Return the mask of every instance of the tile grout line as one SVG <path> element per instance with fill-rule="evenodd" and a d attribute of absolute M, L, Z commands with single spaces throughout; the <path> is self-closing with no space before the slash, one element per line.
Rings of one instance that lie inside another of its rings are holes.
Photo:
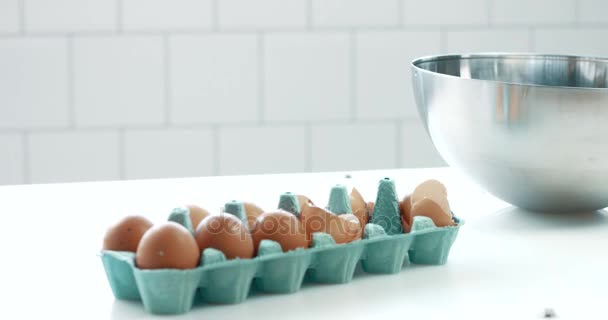
<path fill-rule="evenodd" d="M 398 9 L 397 16 L 397 23 L 399 27 L 401 27 L 405 25 L 404 13 L 405 3 L 403 3 L 407 0 L 398 0 L 397 5 L 397 11 Z"/>
<path fill-rule="evenodd" d="M 164 89 L 164 123 L 166 127 L 169 127 L 171 122 L 171 88 L 172 90 L 171 84 L 170 69 L 171 71 L 170 60 L 171 56 L 169 35 L 165 33 L 162 37 L 163 57 L 163 67 Z"/>
<path fill-rule="evenodd" d="M 264 124 L 266 119 L 265 112 L 266 107 L 265 104 L 266 100 L 265 93 L 266 86 L 265 79 L 266 70 L 265 61 L 265 36 L 263 32 L 259 32 L 257 38 L 257 51 L 258 55 L 257 59 L 258 73 L 258 112 L 258 123 Z"/>
<path fill-rule="evenodd" d="M 447 31 L 445 27 L 441 26 L 440 28 L 439 26 L 439 49 L 441 53 L 446 53 L 447 49 Z"/>
<path fill-rule="evenodd" d="M 213 175 L 218 176 L 220 175 L 220 141 L 220 130 L 219 125 L 215 125 L 210 129 L 212 130 L 213 140 L 213 167 L 212 169 Z"/>
<path fill-rule="evenodd" d="M 349 68 L 350 77 L 349 82 L 350 90 L 349 94 L 350 104 L 350 118 L 351 122 L 355 122 L 357 118 L 357 107 L 358 109 L 357 100 L 357 92 L 356 88 L 358 71 L 357 68 L 357 43 L 356 32 L 353 30 L 350 31 L 349 38 L 350 55 Z"/>
<path fill-rule="evenodd" d="M 118 34 L 122 34 L 124 29 L 123 25 L 124 21 L 123 12 L 123 0 L 116 0 L 116 29 Z"/>
<path fill-rule="evenodd" d="M 29 145 L 30 147 L 29 138 L 29 134 L 27 131 L 23 131 L 22 134 L 22 145 L 23 151 L 22 149 L 23 165 L 22 171 L 23 177 L 23 181 L 26 185 L 31 183 L 31 175 L 30 170 L 31 166 L 30 155 Z"/>
<path fill-rule="evenodd" d="M 304 127 L 305 131 L 305 141 L 306 153 L 305 168 L 305 172 L 311 172 L 313 171 L 313 167 L 312 165 L 313 161 L 312 146 L 312 124 L 311 122 L 307 122 Z"/>
<path fill-rule="evenodd" d="M 404 147 L 402 134 L 401 133 L 403 129 L 403 121 L 401 120 L 395 120 L 396 135 L 395 142 L 396 146 L 395 151 L 396 149 L 395 156 L 395 164 L 396 168 L 398 168 L 402 167 L 403 159 L 403 152 Z"/>
<path fill-rule="evenodd" d="M 536 33 L 536 29 L 533 27 L 529 27 L 528 30 L 528 48 L 530 52 L 534 52 L 535 50 L 536 45 L 535 43 Z"/>
<path fill-rule="evenodd" d="M 68 34 L 66 41 L 67 49 L 67 79 L 68 101 L 67 99 L 68 107 L 68 124 L 69 128 L 74 129 L 76 128 L 76 117 L 75 94 L 75 77 L 74 54 L 74 39 L 72 35 Z"/>
<path fill-rule="evenodd" d="M 218 31 L 220 30 L 219 21 L 219 0 L 212 0 L 211 7 L 212 5 L 212 30 L 217 32 Z"/>
<path fill-rule="evenodd" d="M 125 129 L 121 127 L 118 131 L 118 147 L 119 169 L 119 176 L 120 180 L 125 180 L 126 178 L 126 161 L 127 163 L 126 154 L 126 138 Z"/>
<path fill-rule="evenodd" d="M 313 0 L 306 0 L 306 29 L 307 31 L 311 31 L 313 27 Z"/>
<path fill-rule="evenodd" d="M 581 21 L 580 8 L 581 4 L 581 0 L 575 0 L 574 5 L 574 16 L 575 18 L 574 23 L 577 28 L 580 25 Z"/>
<path fill-rule="evenodd" d="M 18 7 L 19 21 L 19 26 L 20 32 L 18 32 L 22 35 L 26 35 L 26 1 L 28 0 L 22 0 L 18 3 L 19 9 Z"/>

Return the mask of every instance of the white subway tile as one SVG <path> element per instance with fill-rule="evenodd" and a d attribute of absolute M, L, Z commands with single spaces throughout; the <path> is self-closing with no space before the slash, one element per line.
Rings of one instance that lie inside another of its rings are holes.
<path fill-rule="evenodd" d="M 23 140 L 21 136 L 16 134 L 4 134 L 0 136 L 0 185 L 20 184 L 25 182 L 24 175 L 24 170 L 23 166 L 24 162 L 23 154 Z"/>
<path fill-rule="evenodd" d="M 403 20 L 406 25 L 484 25 L 488 23 L 487 0 L 461 0 L 457 1 L 451 0 L 427 0 L 423 1 L 415 0 L 403 0 Z"/>
<path fill-rule="evenodd" d="M 170 63 L 171 95 L 171 122 L 176 123 L 212 123 L 245 122 L 257 121 L 258 117 L 259 91 L 258 49 L 256 35 L 216 35 L 194 36 L 175 36 L 170 42 L 171 59 Z"/>
<path fill-rule="evenodd" d="M 428 135 L 421 122 L 416 121 L 414 122 L 408 122 L 403 124 L 401 130 L 401 144 L 400 149 L 402 153 L 401 160 L 401 167 L 436 167 L 445 166 L 446 164 L 434 147 L 432 141 Z"/>
<path fill-rule="evenodd" d="M 366 169 L 384 169 L 397 167 L 397 152 L 396 145 L 397 129 L 393 123 L 386 124 L 312 125 L 312 171 L 336 171 Z"/>
<path fill-rule="evenodd" d="M 116 30 L 117 25 L 117 1 L 103 0 L 24 0 L 25 6 L 25 15 L 26 30 L 29 32 L 63 32 L 86 31 Z"/>
<path fill-rule="evenodd" d="M 492 10 L 491 17 L 491 22 L 495 24 L 525 25 L 560 24 L 574 23 L 575 19 L 576 5 L 574 0 L 492 0 L 491 6 Z"/>
<path fill-rule="evenodd" d="M 398 21 L 400 5 L 398 0 L 312 0 L 312 11 L 313 25 L 318 26 L 377 26 L 398 25 Z"/>
<path fill-rule="evenodd" d="M 350 117 L 350 65 L 349 42 L 348 35 L 339 33 L 325 33 L 323 34 L 273 34 L 265 37 L 265 70 L 264 79 L 266 119 L 272 121 L 297 120 L 317 120 L 344 119 Z"/>
<path fill-rule="evenodd" d="M 212 25 L 212 0 L 122 0 L 122 8 L 123 16 L 122 21 L 124 30 L 143 30 L 150 29 L 154 30 L 165 29 L 210 28 Z"/>
<path fill-rule="evenodd" d="M 593 28 L 588 29 L 582 28 L 573 29 L 569 28 L 542 28 L 536 30 L 534 34 L 534 42 L 535 44 L 534 51 L 546 53 L 571 54 L 578 55 L 604 56 L 608 56 L 608 42 L 599 40 L 600 39 L 608 39 L 608 28 L 599 29 Z"/>
<path fill-rule="evenodd" d="M 119 150 L 119 137 L 117 132 L 88 132 L 64 132 L 32 133 L 29 138 L 29 148 L 30 178 L 32 183 L 68 182 L 106 180 L 116 180 L 120 178 Z"/>
<path fill-rule="evenodd" d="M 218 18 L 220 28 L 272 28 L 276 27 L 301 28 L 306 26 L 307 22 L 307 0 L 258 0 L 254 1 L 248 0 L 218 0 Z"/>
<path fill-rule="evenodd" d="M 529 52 L 530 34 L 526 29 L 516 29 L 512 30 L 506 29 L 485 29 L 483 30 L 449 31 L 446 34 L 447 41 L 446 46 L 447 51 L 451 53 L 491 52 Z"/>
<path fill-rule="evenodd" d="M 228 127 L 220 129 L 219 144 L 219 173 L 223 175 L 272 173 L 301 172 L 306 170 L 306 130 L 300 127 Z"/>
<path fill-rule="evenodd" d="M 583 23 L 608 23 L 608 1 L 604 0 L 579 0 L 579 21 Z"/>
<path fill-rule="evenodd" d="M 373 118 L 390 119 L 412 117 L 417 117 L 417 113 L 412 89 L 410 65 L 411 61 L 418 57 L 440 53 L 440 37 L 439 32 L 364 32 L 357 35 L 356 42 L 356 55 L 357 59 L 356 68 L 356 110 L 357 118 Z"/>
<path fill-rule="evenodd" d="M 20 16 L 19 7 L 20 0 L 0 0 L 0 34 L 5 33 L 15 33 L 19 31 Z"/>
<path fill-rule="evenodd" d="M 215 160 L 213 132 L 209 129 L 171 129 L 167 130 L 129 130 L 125 132 L 125 170 L 127 179 L 183 177 L 212 175 Z"/>
<path fill-rule="evenodd" d="M 0 39 L 0 128 L 15 128 L 48 127 L 65 126 L 68 122 L 68 108 L 67 43 L 65 39 L 49 38 L 12 38 Z"/>
<path fill-rule="evenodd" d="M 164 122 L 164 92 L 163 53 L 161 37 L 151 36 L 134 36 L 122 37 L 96 37 L 78 38 L 74 40 L 74 92 L 75 118 L 78 126 L 137 125 L 146 124 L 156 124 Z"/>

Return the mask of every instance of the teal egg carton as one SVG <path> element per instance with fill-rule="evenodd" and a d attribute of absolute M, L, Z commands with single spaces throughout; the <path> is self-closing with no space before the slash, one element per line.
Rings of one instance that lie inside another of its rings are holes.
<path fill-rule="evenodd" d="M 134 252 L 102 251 L 100 255 L 113 293 L 117 299 L 142 301 L 145 311 L 155 314 L 179 314 L 188 312 L 195 305 L 204 303 L 223 304 L 234 304 L 243 302 L 252 292 L 277 293 L 292 293 L 299 290 L 303 282 L 324 283 L 347 283 L 352 280 L 356 267 L 360 262 L 363 272 L 379 274 L 393 274 L 401 271 L 406 260 L 414 264 L 442 265 L 447 262 L 450 249 L 457 236 L 459 229 L 465 222 L 456 218 L 457 226 L 435 227 L 431 219 L 424 217 L 415 217 L 410 234 L 387 235 L 379 224 L 367 223 L 363 239 L 345 244 L 335 244 L 332 237 L 325 233 L 314 233 L 311 248 L 282 252 L 279 244 L 270 240 L 263 240 L 256 258 L 227 260 L 220 251 L 210 248 L 203 250 L 203 264 L 197 268 L 188 270 L 164 269 L 150 270 L 140 269 L 136 266 Z"/>

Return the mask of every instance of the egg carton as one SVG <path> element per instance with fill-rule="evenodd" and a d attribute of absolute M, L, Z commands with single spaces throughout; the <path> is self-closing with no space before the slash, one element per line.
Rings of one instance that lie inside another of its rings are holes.
<path fill-rule="evenodd" d="M 135 264 L 135 254 L 131 252 L 111 251 L 102 251 L 100 255 L 114 296 L 118 299 L 142 301 L 145 311 L 155 314 L 179 314 L 188 312 L 195 305 L 203 303 L 234 304 L 243 302 L 254 291 L 269 293 L 292 293 L 299 290 L 303 282 L 324 283 L 347 283 L 351 281 L 359 262 L 364 272 L 378 274 L 393 274 L 401 271 L 406 261 L 416 264 L 442 265 L 447 262 L 450 249 L 464 221 L 454 217 L 457 226 L 436 227 L 430 218 L 419 216 L 414 218 L 410 233 L 387 235 L 382 227 L 369 222 L 364 229 L 364 238 L 350 243 L 336 244 L 328 233 L 314 233 L 311 248 L 282 252 L 279 243 L 269 240 L 262 240 L 256 258 L 227 260 L 220 251 L 210 248 L 202 252 L 204 264 L 196 268 L 187 270 L 167 269 L 147 270 L 138 268 Z"/>

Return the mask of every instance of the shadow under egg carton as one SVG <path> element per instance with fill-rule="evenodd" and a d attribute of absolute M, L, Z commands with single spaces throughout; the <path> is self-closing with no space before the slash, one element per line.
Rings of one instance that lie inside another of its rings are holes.
<path fill-rule="evenodd" d="M 386 235 L 381 226 L 370 223 L 366 227 L 366 238 L 345 244 L 336 244 L 328 233 L 314 233 L 312 248 L 282 252 L 279 243 L 264 239 L 260 245 L 259 254 L 256 258 L 227 260 L 220 251 L 210 248 L 203 251 L 203 264 L 195 269 L 183 270 L 169 269 L 147 270 L 137 268 L 133 252 L 101 251 L 101 258 L 112 290 L 116 299 L 141 300 L 146 311 L 155 314 L 179 314 L 188 312 L 194 304 L 206 303 L 231 304 L 243 302 L 249 295 L 253 286 L 257 291 L 268 293 L 292 293 L 298 291 L 304 281 L 320 283 L 349 283 L 359 262 L 366 273 L 391 274 L 400 272 L 406 258 L 413 264 L 441 265 L 446 263 L 452 245 L 463 222 L 455 219 L 458 225 L 438 228 L 427 217 L 415 217 L 411 232 L 406 234 Z"/>

